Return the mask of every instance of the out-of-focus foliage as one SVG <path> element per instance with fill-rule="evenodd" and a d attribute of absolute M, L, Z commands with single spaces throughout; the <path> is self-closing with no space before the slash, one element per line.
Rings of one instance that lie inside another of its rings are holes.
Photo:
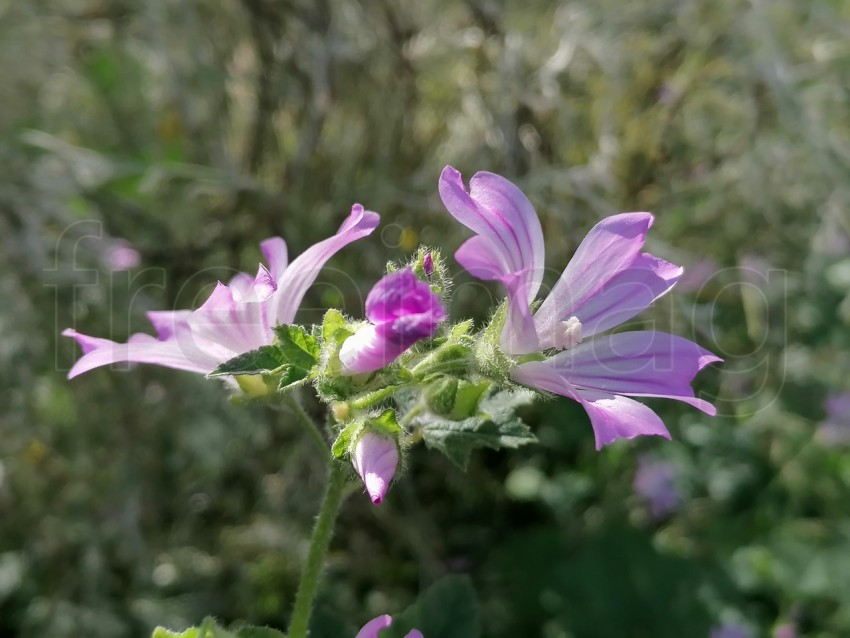
<path fill-rule="evenodd" d="M 154 626 L 187 627 L 212 614 L 222 621 L 285 626 L 323 480 L 321 465 L 287 413 L 268 406 L 230 405 L 219 383 L 164 369 L 98 370 L 68 383 L 63 376 L 77 352 L 59 333 L 66 326 L 121 340 L 145 326 L 144 310 L 195 307 L 217 279 L 257 267 L 259 239 L 282 233 L 294 254 L 333 231 L 355 200 L 383 214 L 382 232 L 343 251 L 311 292 L 301 319 L 315 322 L 322 307 L 336 306 L 354 315 L 388 259 L 401 259 L 421 241 L 453 251 L 465 236 L 441 208 L 435 188 L 441 166 L 500 172 L 520 183 L 543 218 L 552 281 L 591 224 L 605 214 L 630 209 L 657 213 L 650 251 L 690 268 L 688 279 L 638 322 L 691 337 L 727 358 L 699 382 L 721 411 L 716 420 L 671 403 L 654 403 L 675 436 L 671 443 L 656 439 L 617 444 L 597 454 L 584 412 L 569 401 L 546 403 L 525 412 L 542 445 L 507 452 L 474 451 L 466 474 L 420 446 L 411 453 L 402 479 L 379 509 L 357 494 L 344 509 L 315 623 L 346 636 L 376 614 L 400 612 L 443 573 L 468 573 L 480 600 L 482 635 L 558 638 L 700 637 L 721 622 L 743 624 L 762 637 L 789 620 L 807 637 L 850 636 L 850 448 L 818 436 L 825 397 L 850 390 L 850 4 L 834 0 L 588 0 L 364 2 L 353 0 L 0 0 L 0 590 L 0 635 L 113 638 L 148 635 Z M 632 485 L 639 462 L 663 462 L 677 469 L 678 506 L 660 518 Z M 460 278 L 451 313 L 483 319 L 497 290 Z M 140 265 L 124 271 L 106 257 L 122 237 L 140 254 Z"/>

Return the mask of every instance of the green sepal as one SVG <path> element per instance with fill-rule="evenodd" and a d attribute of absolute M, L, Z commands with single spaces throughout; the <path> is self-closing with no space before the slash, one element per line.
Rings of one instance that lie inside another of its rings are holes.
<path fill-rule="evenodd" d="M 332 446 L 332 450 L 333 456 L 337 459 L 341 459 L 348 453 L 351 446 L 365 426 L 361 421 L 353 421 L 345 426 L 340 432 Z"/>
<path fill-rule="evenodd" d="M 482 374 L 504 385 L 510 385 L 509 372 L 514 363 L 503 352 L 500 345 L 502 332 L 507 316 L 507 299 L 500 305 L 494 313 L 490 322 L 481 333 L 476 342 L 475 353 L 475 361 Z"/>
<path fill-rule="evenodd" d="M 478 410 L 479 404 L 484 394 L 493 384 L 488 381 L 480 381 L 476 383 L 464 380 L 459 380 L 454 405 L 449 415 L 453 420 L 460 420 L 475 415 Z"/>
<path fill-rule="evenodd" d="M 425 401 L 429 409 L 434 413 L 441 416 L 449 416 L 454 408 L 458 389 L 458 379 L 453 377 L 441 377 L 427 386 L 424 392 Z"/>
<path fill-rule="evenodd" d="M 368 419 L 369 425 L 380 430 L 389 435 L 396 437 L 403 433 L 403 429 L 399 424 L 396 417 L 396 413 L 394 409 L 385 409 L 379 416 Z"/>

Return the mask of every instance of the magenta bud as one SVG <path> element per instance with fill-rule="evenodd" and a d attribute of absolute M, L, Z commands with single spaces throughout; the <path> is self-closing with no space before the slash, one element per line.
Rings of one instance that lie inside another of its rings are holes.
<path fill-rule="evenodd" d="M 434 274 L 434 267 L 432 254 L 429 251 L 425 256 L 423 260 L 423 268 L 427 276 L 430 277 Z"/>
<path fill-rule="evenodd" d="M 353 466 L 363 481 L 372 502 L 376 505 L 380 504 L 383 500 L 396 471 L 399 459 L 398 446 L 394 440 L 367 430 L 357 441 L 351 457 Z"/>

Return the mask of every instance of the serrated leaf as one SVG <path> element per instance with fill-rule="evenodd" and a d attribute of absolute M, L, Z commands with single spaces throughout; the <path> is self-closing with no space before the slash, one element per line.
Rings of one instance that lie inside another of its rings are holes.
<path fill-rule="evenodd" d="M 440 580 L 423 593 L 416 603 L 400 614 L 394 614 L 391 626 L 380 633 L 380 638 L 402 638 L 413 629 L 417 629 L 428 638 L 478 638 L 481 633 L 481 627 L 474 590 L 467 576 L 449 576 Z"/>
<path fill-rule="evenodd" d="M 429 414 L 427 420 L 422 426 L 423 439 L 428 447 L 442 452 L 460 468 L 465 470 L 472 450 L 484 447 L 493 449 L 514 448 L 537 441 L 535 436 L 514 412 L 516 408 L 533 400 L 535 394 L 526 390 L 498 392 L 482 400 L 477 415 L 460 420 L 453 420 Z"/>
<path fill-rule="evenodd" d="M 346 454 L 352 442 L 363 428 L 363 424 L 357 421 L 355 421 L 348 424 L 339 434 L 332 447 L 332 452 L 335 458 L 340 459 Z"/>
<path fill-rule="evenodd" d="M 290 365 L 309 371 L 317 364 L 320 354 L 320 346 L 318 341 L 302 326 L 284 324 L 274 328 L 278 346 Z"/>
<path fill-rule="evenodd" d="M 272 374 L 289 363 L 281 349 L 276 345 L 269 345 L 237 356 L 223 363 L 206 376 L 213 377 L 231 375 L 244 375 Z"/>

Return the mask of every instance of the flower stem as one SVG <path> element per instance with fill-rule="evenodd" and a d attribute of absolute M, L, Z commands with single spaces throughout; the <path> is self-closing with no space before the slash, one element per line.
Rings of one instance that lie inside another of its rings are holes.
<path fill-rule="evenodd" d="M 361 395 L 349 402 L 349 407 L 354 410 L 360 410 L 367 409 L 389 398 L 399 389 L 399 385 L 391 385 L 384 388 Z"/>
<path fill-rule="evenodd" d="M 296 596 L 294 609 L 287 638 L 306 638 L 314 600 L 324 565 L 336 518 L 343 500 L 347 471 L 343 463 L 331 461 L 329 467 L 329 477 L 325 495 L 312 535 L 306 563 L 301 578 Z"/>
<path fill-rule="evenodd" d="M 315 421 L 311 418 L 297 400 L 288 392 L 284 397 L 284 402 L 288 405 L 295 415 L 298 420 L 313 439 L 322 450 L 326 461 L 330 461 L 330 447 Z"/>

